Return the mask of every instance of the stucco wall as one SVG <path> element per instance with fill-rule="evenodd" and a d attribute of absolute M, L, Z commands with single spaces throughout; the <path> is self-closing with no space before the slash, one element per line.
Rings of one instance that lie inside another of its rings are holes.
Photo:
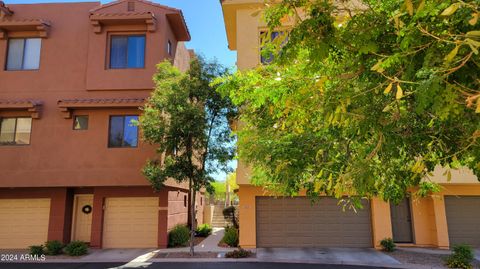
<path fill-rule="evenodd" d="M 0 187 L 126 186 L 146 186 L 150 185 L 140 172 L 147 159 L 155 156 L 154 146 L 139 142 L 138 148 L 108 148 L 109 115 L 139 115 L 140 111 L 136 109 L 116 109 L 74 110 L 74 115 L 89 115 L 89 130 L 79 131 L 72 130 L 73 119 L 64 119 L 56 102 L 63 99 L 147 98 L 153 88 L 152 77 L 156 70 L 155 64 L 166 59 L 174 60 L 167 55 L 166 44 L 170 39 L 175 51 L 177 42 L 173 30 L 165 18 L 166 10 L 160 7 L 139 2 L 135 4 L 136 12 L 151 11 L 157 19 L 157 28 L 155 32 L 146 31 L 145 25 L 118 25 L 104 26 L 102 33 L 95 33 L 90 18 L 90 10 L 99 6 L 100 2 L 79 3 L 25 4 L 12 4 L 7 6 L 15 13 L 10 19 L 16 20 L 29 19 L 41 19 L 51 22 L 48 38 L 42 38 L 40 65 L 39 70 L 19 71 L 4 71 L 7 52 L 8 39 L 0 39 L 0 100 L 15 100 L 22 99 L 37 100 L 43 102 L 40 119 L 33 119 L 30 145 L 20 146 L 0 146 L 0 168 L 2 172 Z M 146 34 L 146 43 L 145 68 L 135 69 L 108 69 L 106 54 L 108 50 L 108 33 L 112 31 L 133 31 L 139 31 Z M 97 11 L 101 13 L 125 12 L 127 2 L 110 6 Z M 26 111 L 17 110 L 9 111 L 0 109 L 0 117 L 30 116 Z M 7 36 L 25 37 L 32 33 L 8 32 Z M 166 185 L 176 185 L 172 180 Z"/>

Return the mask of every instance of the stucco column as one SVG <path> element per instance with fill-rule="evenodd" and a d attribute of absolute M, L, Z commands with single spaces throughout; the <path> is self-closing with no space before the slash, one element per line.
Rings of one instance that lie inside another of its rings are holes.
<path fill-rule="evenodd" d="M 103 218 L 104 208 L 103 210 L 104 202 L 104 195 L 99 188 L 94 188 L 94 198 L 92 212 L 92 216 L 91 237 L 90 246 L 94 248 L 102 248 L 102 236 L 103 222 Z"/>
<path fill-rule="evenodd" d="M 70 240 L 70 234 L 71 226 L 72 210 L 73 202 L 72 193 L 66 188 L 56 188 L 51 190 L 52 194 L 51 194 L 50 217 L 48 231 L 48 240 L 57 240 L 67 244 Z"/>
<path fill-rule="evenodd" d="M 158 224 L 158 247 L 161 248 L 167 248 L 168 242 L 168 190 L 163 190 L 160 192 L 159 199 L 159 203 Z"/>
<path fill-rule="evenodd" d="M 253 186 L 245 185 L 240 185 L 238 193 L 240 202 L 239 209 L 240 228 L 239 233 L 239 245 L 244 248 L 256 248 L 256 213 L 255 215 L 256 207 L 256 194 L 257 188 Z"/>
<path fill-rule="evenodd" d="M 393 238 L 391 222 L 390 204 L 378 198 L 373 198 L 371 201 L 372 227 L 373 231 L 372 231 L 374 247 L 377 248 L 381 248 L 380 241 L 385 238 Z"/>
<path fill-rule="evenodd" d="M 449 248 L 449 239 L 447 221 L 445 207 L 444 196 L 439 194 L 432 196 L 433 202 L 433 207 L 434 215 L 436 230 L 437 246 L 440 248 Z"/>

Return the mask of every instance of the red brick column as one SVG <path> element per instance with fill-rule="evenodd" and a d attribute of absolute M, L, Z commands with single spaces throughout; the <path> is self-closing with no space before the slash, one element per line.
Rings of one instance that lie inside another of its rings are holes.
<path fill-rule="evenodd" d="M 161 248 L 167 248 L 168 242 L 168 189 L 164 189 L 160 191 L 159 195 L 159 199 L 158 230 L 158 247 Z"/>

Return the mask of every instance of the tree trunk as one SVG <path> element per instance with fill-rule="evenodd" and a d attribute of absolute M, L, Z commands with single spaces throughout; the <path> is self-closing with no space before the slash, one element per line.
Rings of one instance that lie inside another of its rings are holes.
<path fill-rule="evenodd" d="M 191 226 L 190 233 L 190 254 L 193 258 L 194 254 L 194 241 L 196 225 L 196 212 L 195 208 L 196 204 L 196 187 L 194 183 L 193 186 L 194 184 L 193 188 L 189 189 L 192 194 L 192 201 L 190 207 Z"/>

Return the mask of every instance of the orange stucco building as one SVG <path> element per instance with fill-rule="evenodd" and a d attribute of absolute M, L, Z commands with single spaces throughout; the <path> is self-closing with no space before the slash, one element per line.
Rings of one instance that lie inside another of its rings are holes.
<path fill-rule="evenodd" d="M 167 231 L 177 224 L 187 222 L 187 190 L 171 181 L 160 192 L 155 192 L 140 172 L 146 160 L 155 156 L 155 147 L 141 141 L 138 128 L 130 123 L 140 115 L 140 108 L 153 88 L 152 77 L 156 70 L 156 63 L 170 59 L 181 71 L 188 68 L 191 53 L 185 48 L 184 42 L 191 40 L 188 28 L 180 10 L 142 0 L 121 0 L 102 5 L 98 2 L 35 4 L 7 4 L 0 2 L 0 248 L 23 248 L 50 240 L 59 240 L 66 243 L 72 240 L 87 241 L 93 247 L 115 248 L 136 247 L 167 247 Z M 199 196 L 198 216 L 203 212 L 203 197 Z"/>
<path fill-rule="evenodd" d="M 349 211 L 343 212 L 335 199 L 327 197 L 320 199 L 319 203 L 312 206 L 309 200 L 303 196 L 290 198 L 275 197 L 268 194 L 260 187 L 250 185 L 250 169 L 239 159 L 237 171 L 237 181 L 239 188 L 240 245 L 245 248 L 270 247 L 380 247 L 380 241 L 385 238 L 391 238 L 400 245 L 448 248 L 454 244 L 465 243 L 478 247 L 480 246 L 480 183 L 470 170 L 462 169 L 452 172 L 451 181 L 447 181 L 447 177 L 441 167 L 437 167 L 433 176 L 427 179 L 441 183 L 442 191 L 429 197 L 406 199 L 398 205 L 393 205 L 378 199 L 364 200 L 364 209 L 357 213 Z M 263 8 L 263 0 L 221 0 L 229 47 L 237 52 L 237 65 L 240 70 L 253 68 L 261 64 L 260 47 L 260 33 L 268 30 L 262 18 L 262 12 L 257 12 Z M 289 28 L 289 21 L 285 20 L 285 28 Z"/>

